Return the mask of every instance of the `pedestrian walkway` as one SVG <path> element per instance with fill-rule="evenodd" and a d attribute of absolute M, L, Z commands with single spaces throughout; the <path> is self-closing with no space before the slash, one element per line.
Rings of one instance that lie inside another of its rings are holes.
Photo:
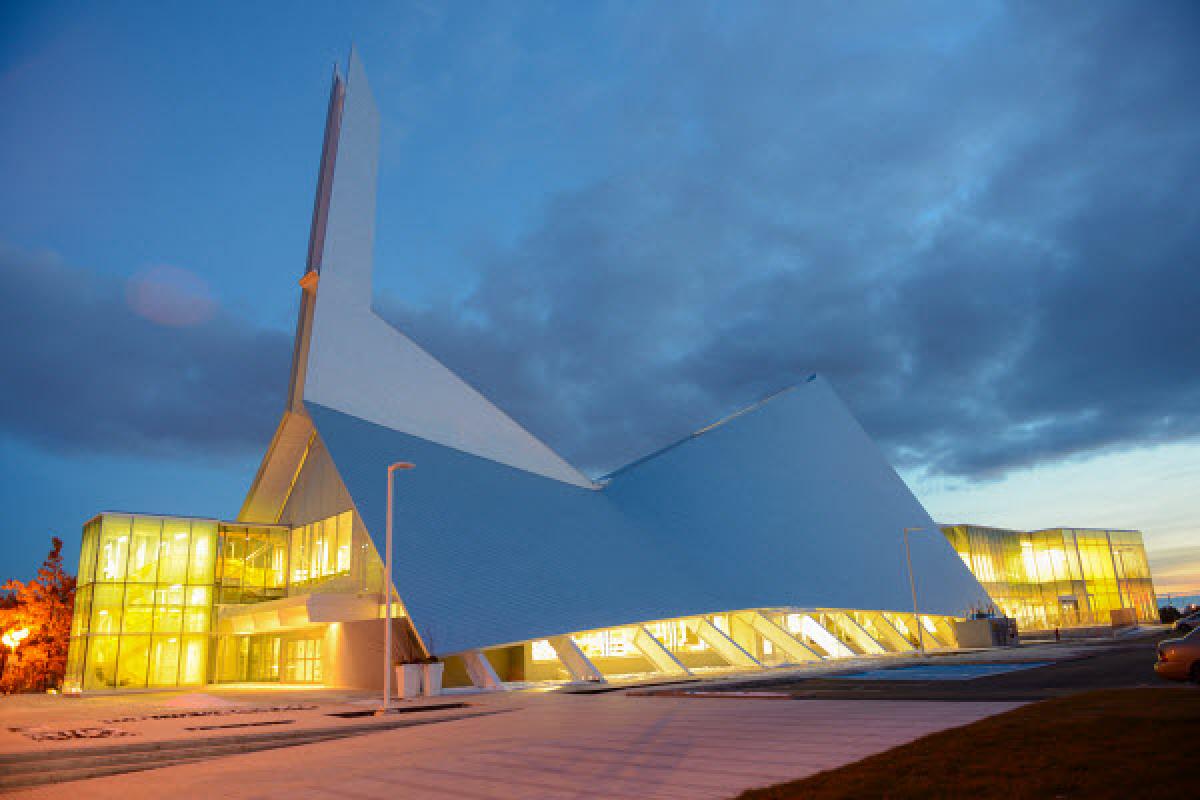
<path fill-rule="evenodd" d="M 386 798 L 725 798 L 748 788 L 794 779 L 854 761 L 938 730 L 964 724 L 1015 707 L 1013 703 L 944 703 L 799 700 L 765 697 L 690 698 L 629 696 L 622 692 L 600 695 L 524 692 L 472 697 L 480 710 L 508 711 L 426 725 L 36 789 L 10 796 L 35 798 L 105 798 L 156 797 L 293 798 L 297 797 Z"/>

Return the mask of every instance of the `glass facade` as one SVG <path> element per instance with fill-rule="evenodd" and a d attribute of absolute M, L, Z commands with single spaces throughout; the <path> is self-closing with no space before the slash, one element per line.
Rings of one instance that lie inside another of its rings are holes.
<path fill-rule="evenodd" d="M 695 673 L 790 665 L 803 662 L 915 653 L 922 645 L 927 652 L 958 648 L 954 617 L 922 614 L 919 619 L 910 613 L 855 609 L 810 609 L 778 607 L 740 610 L 570 633 L 569 637 L 592 668 L 607 679 L 633 680 L 671 670 L 655 652 L 665 651 L 680 669 Z M 531 681 L 580 680 L 578 664 L 573 668 L 560 658 L 561 643 L 541 638 L 486 651 L 502 680 Z M 466 669 L 452 657 L 447 660 L 447 686 L 467 686 L 472 682 Z"/>
<path fill-rule="evenodd" d="M 214 664 L 212 682 L 252 682 L 321 683 L 324 678 L 323 660 L 324 638 L 310 629 L 276 634 L 258 634 L 222 637 Z"/>
<path fill-rule="evenodd" d="M 84 526 L 65 687 L 84 690 L 125 689 L 199 685 L 213 681 L 247 681 L 322 682 L 322 639 L 311 630 L 269 636 L 216 633 L 214 624 L 220 608 L 263 602 L 314 592 L 380 593 L 383 583 L 382 564 L 368 537 L 355 529 L 353 512 L 349 511 L 300 527 L 224 523 L 214 520 L 126 514 L 101 514 Z"/>
<path fill-rule="evenodd" d="M 966 525 L 944 526 L 943 533 L 1001 611 L 1026 629 L 1110 624 L 1113 610 L 1134 609 L 1138 621 L 1157 622 L 1156 600 L 1141 533 L 1137 531 L 1118 531 L 1064 528 L 1025 532 Z"/>
<path fill-rule="evenodd" d="M 91 690 L 204 684 L 211 632 L 212 596 L 219 524 L 211 520 L 108 514 L 96 518 L 85 525 L 67 671 L 67 686 Z"/>
<path fill-rule="evenodd" d="M 216 585 L 219 594 L 217 602 L 221 604 L 235 604 L 252 603 L 282 598 L 288 595 L 288 564 L 289 532 L 287 528 L 254 526 L 222 525 Z"/>
<path fill-rule="evenodd" d="M 333 577 L 350 575 L 353 547 L 353 519 L 351 511 L 333 517 L 293 529 L 291 533 L 291 581 L 293 585 L 300 586 Z"/>

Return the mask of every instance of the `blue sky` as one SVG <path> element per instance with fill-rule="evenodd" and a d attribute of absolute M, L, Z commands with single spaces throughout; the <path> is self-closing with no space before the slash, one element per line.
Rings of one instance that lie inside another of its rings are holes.
<path fill-rule="evenodd" d="M 0 266 L 7 290 L 0 302 L 0 479 L 5 523 L 0 575 L 29 575 L 57 533 L 74 553 L 81 523 L 103 508 L 230 516 L 235 513 L 282 405 L 330 73 L 353 41 L 360 48 L 384 117 L 376 307 L 581 468 L 602 473 L 815 370 L 827 375 L 937 518 L 1018 526 L 1101 525 L 1144 528 L 1161 575 L 1197 584 L 1198 408 L 1200 102 L 1197 12 L 1190 4 L 649 4 L 6 4 L 0 14 Z"/>

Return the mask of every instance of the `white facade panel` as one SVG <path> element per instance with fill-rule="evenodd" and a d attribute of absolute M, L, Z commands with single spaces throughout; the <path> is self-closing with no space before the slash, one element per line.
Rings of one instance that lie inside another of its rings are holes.
<path fill-rule="evenodd" d="M 422 349 L 383 320 L 372 309 L 372 269 L 376 207 L 376 179 L 379 149 L 379 117 L 360 60 L 352 53 L 350 63 L 310 345 L 304 399 L 456 449 L 577 486 L 592 488 L 592 482 Z"/>

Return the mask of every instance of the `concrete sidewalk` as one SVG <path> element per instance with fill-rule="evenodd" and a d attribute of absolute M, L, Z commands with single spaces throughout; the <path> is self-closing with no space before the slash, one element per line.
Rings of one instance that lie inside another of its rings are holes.
<path fill-rule="evenodd" d="M 511 711 L 336 740 L 18 792 L 12 797 L 71 798 L 209 797 L 242 798 L 342 797 L 347 798 L 580 798 L 597 797 L 680 798 L 727 798 L 745 789 L 797 778 L 854 761 L 940 729 L 961 725 L 1015 707 L 1013 703 L 946 703 L 798 700 L 771 698 L 689 698 L 633 697 L 621 692 L 589 696 L 535 692 L 471 696 L 477 710 Z"/>
<path fill-rule="evenodd" d="M 41 758 L 65 752 L 172 741 L 214 741 L 268 730 L 280 732 L 360 726 L 374 719 L 365 715 L 378 706 L 379 699 L 365 692 L 330 690 L 224 690 L 174 691 L 68 697 L 41 695 L 17 695 L 0 698 L 0 764 L 24 752 Z M 469 698 L 448 696 L 395 703 L 413 712 L 412 717 L 458 716 L 473 711 Z"/>

